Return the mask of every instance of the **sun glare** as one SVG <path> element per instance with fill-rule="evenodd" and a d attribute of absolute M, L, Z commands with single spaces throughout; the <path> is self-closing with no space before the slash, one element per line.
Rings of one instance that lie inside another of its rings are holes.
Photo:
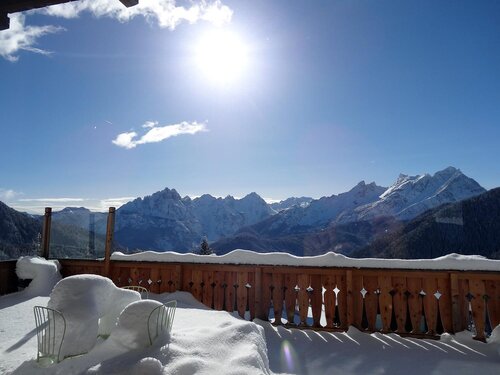
<path fill-rule="evenodd" d="M 196 53 L 196 62 L 204 76 L 214 83 L 223 85 L 233 83 L 241 77 L 247 65 L 247 50 L 245 44 L 241 41 L 237 35 L 226 31 L 215 31 L 206 34 L 201 38 L 197 46 Z"/>

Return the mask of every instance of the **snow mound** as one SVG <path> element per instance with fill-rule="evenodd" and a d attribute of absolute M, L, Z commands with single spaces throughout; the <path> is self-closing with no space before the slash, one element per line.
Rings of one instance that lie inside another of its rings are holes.
<path fill-rule="evenodd" d="M 123 309 L 131 303 L 142 299 L 138 292 L 117 288 L 110 279 L 101 276 L 84 274 L 71 276 L 63 279 L 56 284 L 50 296 L 48 307 L 59 311 L 64 315 L 66 322 L 66 331 L 62 351 L 63 356 L 80 354 L 88 351 L 95 345 L 98 334 L 108 335 L 114 327 L 117 319 Z"/>
<path fill-rule="evenodd" d="M 52 289 L 61 278 L 59 271 L 61 267 L 57 260 L 47 260 L 43 258 L 35 256 L 23 256 L 18 259 L 16 265 L 16 274 L 21 279 L 33 279 L 25 291 L 27 293 L 34 296 L 44 296 L 49 295 Z"/>
<path fill-rule="evenodd" d="M 131 375 L 141 375 L 145 374 L 152 375 L 164 375 L 162 363 L 157 359 L 151 357 L 147 357 L 140 360 L 131 370 Z"/>
<path fill-rule="evenodd" d="M 176 314 L 168 352 L 169 356 L 165 374 L 271 374 L 266 342 L 263 328 L 254 323 L 237 318 L 226 312 L 185 308 L 180 308 Z"/>
<path fill-rule="evenodd" d="M 141 300 L 130 304 L 121 312 L 116 326 L 111 333 L 109 339 L 114 341 L 118 344 L 130 349 L 144 348 L 150 345 L 149 330 L 154 330 L 155 327 L 148 326 L 148 319 L 152 311 L 159 306 L 162 306 L 162 303 L 152 300 Z"/>

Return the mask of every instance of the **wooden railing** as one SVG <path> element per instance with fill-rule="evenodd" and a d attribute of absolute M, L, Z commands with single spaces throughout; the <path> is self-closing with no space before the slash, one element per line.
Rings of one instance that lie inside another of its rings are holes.
<path fill-rule="evenodd" d="M 451 333 L 469 329 L 475 330 L 475 339 L 485 340 L 485 334 L 500 323 L 500 272 L 396 270 L 390 269 L 351 269 L 347 268 L 237 265 L 119 261 L 109 262 L 109 276 L 118 286 L 131 285 L 145 286 L 152 293 L 183 291 L 190 292 L 197 300 L 214 309 L 238 313 L 242 318 L 272 320 L 276 325 L 321 330 L 346 330 L 350 325 L 367 332 L 396 332 L 404 335 L 432 337 L 441 332 Z M 63 276 L 85 273 L 105 275 L 105 262 L 95 261 L 61 260 Z"/>

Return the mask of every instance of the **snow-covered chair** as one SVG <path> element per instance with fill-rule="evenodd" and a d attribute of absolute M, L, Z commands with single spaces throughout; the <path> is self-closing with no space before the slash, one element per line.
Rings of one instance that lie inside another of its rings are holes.
<path fill-rule="evenodd" d="M 176 305 L 177 304 L 175 300 L 166 303 L 155 308 L 150 314 L 148 320 L 148 331 L 150 343 L 152 345 L 154 340 L 163 332 L 170 333 L 175 315 Z"/>
<path fill-rule="evenodd" d="M 66 331 L 66 321 L 62 313 L 53 309 L 41 306 L 34 306 L 34 312 L 37 337 L 37 362 L 45 363 L 47 361 L 50 363 L 61 361 L 60 354 Z"/>
<path fill-rule="evenodd" d="M 137 292 L 141 294 L 142 297 L 143 293 L 146 297 L 146 299 L 149 299 L 149 292 L 145 287 L 133 285 L 129 285 L 131 286 L 123 286 L 122 289 L 132 290 Z"/>

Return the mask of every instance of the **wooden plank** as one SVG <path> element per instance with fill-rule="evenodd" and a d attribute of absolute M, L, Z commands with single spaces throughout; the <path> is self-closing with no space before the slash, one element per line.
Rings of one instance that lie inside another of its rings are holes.
<path fill-rule="evenodd" d="M 326 323 L 326 327 L 330 328 L 334 328 L 334 322 L 335 306 L 336 298 L 334 290 L 336 283 L 335 276 L 330 274 L 322 276 L 322 282 L 324 289 L 325 287 L 324 298 L 325 315 Z"/>
<path fill-rule="evenodd" d="M 248 283 L 248 272 L 238 272 L 237 275 L 237 310 L 240 317 L 244 318 L 246 310 L 248 297 L 248 292 L 246 286 Z"/>
<path fill-rule="evenodd" d="M 160 293 L 170 292 L 169 291 L 169 287 L 168 282 L 171 278 L 171 270 L 167 268 L 161 268 L 160 270 L 160 274 L 159 281 L 162 281 L 159 283 L 159 287 Z"/>
<path fill-rule="evenodd" d="M 254 273 L 255 277 L 255 316 L 262 320 L 267 320 L 268 316 L 265 311 L 263 300 L 263 289 L 264 291 L 262 276 L 262 267 L 255 267 Z"/>
<path fill-rule="evenodd" d="M 182 279 L 181 290 L 191 293 L 193 284 L 192 277 L 192 268 L 190 267 L 185 267 L 183 271 Z"/>
<path fill-rule="evenodd" d="M 441 321 L 444 331 L 448 333 L 453 333 L 454 331 L 453 327 L 452 306 L 450 278 L 444 279 L 440 278 L 436 280 L 438 284 L 437 283 L 438 290 L 441 294 L 438 303 L 440 313 Z"/>
<path fill-rule="evenodd" d="M 282 323 L 283 302 L 284 298 L 283 287 L 283 274 L 279 273 L 274 273 L 272 276 L 272 286 L 273 284 L 272 297 L 273 305 L 275 321 L 274 322 L 275 325 L 281 325 Z"/>
<path fill-rule="evenodd" d="M 269 320 L 269 311 L 271 303 L 271 288 L 270 290 L 272 283 L 272 274 L 266 273 L 262 273 L 262 317 L 261 319 L 265 320 Z"/>
<path fill-rule="evenodd" d="M 313 326 L 317 327 L 321 327 L 320 323 L 323 303 L 322 302 L 322 290 L 321 275 L 311 275 L 311 286 L 313 289 L 311 293 L 311 298 L 310 296 L 312 310 L 313 322 Z"/>
<path fill-rule="evenodd" d="M 422 279 L 420 278 L 410 277 L 412 278 L 407 278 L 407 289 L 410 294 L 409 295 L 407 300 L 410 313 L 410 318 L 412 325 L 412 333 L 417 334 L 422 333 L 421 327 L 422 313 L 423 313 L 422 306 L 422 299 L 420 295 L 420 291 L 422 290 Z"/>
<path fill-rule="evenodd" d="M 120 276 L 120 268 L 116 267 L 112 267 L 110 271 L 110 276 L 111 280 L 115 283 L 116 286 L 119 286 L 119 280 L 118 280 Z"/>
<path fill-rule="evenodd" d="M 434 295 L 437 290 L 437 280 L 434 278 L 423 278 L 423 289 L 426 294 L 423 298 L 424 312 L 428 329 L 427 334 L 436 334 L 437 321 L 438 303 L 436 298 Z"/>
<path fill-rule="evenodd" d="M 307 325 L 307 319 L 309 304 L 309 296 L 307 290 L 309 286 L 310 281 L 309 279 L 309 275 L 305 274 L 299 274 L 297 279 L 298 281 L 298 287 L 300 288 L 298 292 L 298 301 L 299 309 L 300 325 Z"/>
<path fill-rule="evenodd" d="M 203 275 L 203 302 L 207 307 L 212 308 L 213 306 L 213 288 L 214 278 L 213 274 L 215 274 L 211 271 L 202 271 Z"/>
<path fill-rule="evenodd" d="M 224 306 L 225 289 L 224 288 L 224 279 L 225 273 L 222 271 L 217 271 L 215 272 L 214 273 L 214 282 L 215 284 L 213 292 L 214 294 L 214 309 L 219 310 L 223 310 Z"/>
<path fill-rule="evenodd" d="M 390 329 L 393 309 L 391 292 L 393 288 L 392 285 L 392 280 L 390 276 L 382 275 L 378 277 L 378 281 L 380 290 L 379 301 L 379 305 L 382 323 L 382 332 L 389 332 L 392 330 Z"/>
<path fill-rule="evenodd" d="M 347 315 L 347 290 L 346 275 L 336 275 L 336 287 L 340 290 L 336 298 L 338 306 L 340 322 L 340 327 L 347 330 L 349 325 Z"/>
<path fill-rule="evenodd" d="M 286 274 L 284 277 L 284 286 L 286 287 L 285 296 L 285 301 L 288 324 L 294 324 L 294 320 L 297 301 L 297 291 L 294 289 L 297 285 L 297 274 Z"/>
<path fill-rule="evenodd" d="M 150 277 L 151 269 L 142 267 L 138 269 L 137 284 L 138 285 L 144 287 L 149 290 L 149 286 L 148 282 L 147 282 Z"/>
<path fill-rule="evenodd" d="M 157 279 L 158 281 L 160 276 L 160 272 L 159 268 L 156 267 L 151 269 L 150 278 L 152 282 L 151 283 L 149 286 L 149 290 L 153 293 L 154 293 L 158 294 L 160 291 L 160 287 L 158 283 L 157 284 Z"/>
<path fill-rule="evenodd" d="M 476 335 L 474 339 L 482 341 L 485 341 L 485 323 L 484 319 L 485 315 L 485 303 L 484 296 L 486 292 L 485 289 L 485 283 L 481 280 L 476 279 L 472 280 L 469 280 L 469 290 L 473 297 L 471 301 L 472 315 L 476 331 Z"/>
<path fill-rule="evenodd" d="M 378 277 L 374 276 L 363 276 L 363 286 L 367 292 L 365 296 L 365 307 L 368 324 L 368 330 L 374 332 L 376 329 L 376 322 L 378 303 L 378 295 L 375 293 L 378 289 Z"/>
<path fill-rule="evenodd" d="M 354 320 L 355 312 L 354 314 L 353 295 L 353 278 L 352 271 L 348 270 L 346 272 L 346 298 L 347 320 L 347 327 L 353 324 L 354 324 L 355 318 Z"/>
<path fill-rule="evenodd" d="M 195 299 L 196 299 L 201 302 L 202 302 L 202 292 L 203 292 L 202 288 L 203 272 L 199 270 L 193 269 L 191 273 L 191 279 L 192 283 L 191 292 Z"/>
<path fill-rule="evenodd" d="M 225 275 L 225 283 L 227 286 L 225 290 L 225 310 L 229 312 L 233 312 L 234 311 L 235 303 L 235 290 L 234 286 L 236 282 L 236 274 L 233 272 L 226 272 Z"/>
<path fill-rule="evenodd" d="M 255 279 L 255 272 L 253 271 L 248 273 L 248 282 L 250 286 L 248 290 L 248 303 L 250 316 L 250 320 L 253 321 L 253 318 L 254 320 L 256 316 L 255 299 L 256 294 Z"/>
<path fill-rule="evenodd" d="M 469 292 L 469 287 L 468 280 L 459 278 L 458 282 L 459 284 L 459 305 L 461 313 L 460 316 L 460 331 L 467 329 L 469 317 L 469 302 L 466 297 Z"/>
<path fill-rule="evenodd" d="M 363 308 L 363 301 L 364 303 L 363 297 L 360 291 L 362 290 L 363 286 L 363 280 L 362 276 L 358 275 L 352 275 L 352 292 L 353 318 L 354 318 L 352 324 L 354 326 L 360 330 L 362 330 Z"/>
<path fill-rule="evenodd" d="M 460 299 L 459 284 L 458 277 L 456 273 L 450 273 L 450 286 L 451 302 L 452 324 L 453 333 L 457 333 L 463 329 L 461 324 L 463 311 L 461 307 Z"/>
<path fill-rule="evenodd" d="M 120 287 L 130 285 L 128 280 L 130 277 L 130 270 L 131 269 L 122 267 L 121 269 L 120 267 L 120 277 L 119 275 L 120 281 Z"/>
<path fill-rule="evenodd" d="M 393 296 L 393 302 L 394 312 L 396 317 L 397 327 L 397 332 L 402 333 L 406 332 L 405 326 L 407 317 L 407 299 L 405 293 L 407 289 L 406 282 L 406 278 L 402 277 L 393 277 L 392 280 L 394 293 Z"/>
<path fill-rule="evenodd" d="M 487 305 L 489 318 L 490 318 L 490 324 L 493 329 L 500 324 L 500 282 L 492 280 L 486 280 L 485 283 L 486 293 L 488 297 Z"/>

